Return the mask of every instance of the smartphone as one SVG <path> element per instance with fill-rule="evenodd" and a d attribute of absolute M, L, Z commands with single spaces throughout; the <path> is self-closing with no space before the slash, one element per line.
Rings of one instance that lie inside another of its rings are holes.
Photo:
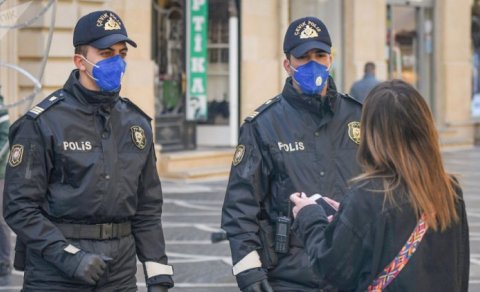
<path fill-rule="evenodd" d="M 310 197 L 311 198 L 315 200 L 317 204 L 321 205 L 326 213 L 327 216 L 334 215 L 337 213 L 337 209 L 333 206 L 328 203 L 320 194 L 315 194 Z"/>

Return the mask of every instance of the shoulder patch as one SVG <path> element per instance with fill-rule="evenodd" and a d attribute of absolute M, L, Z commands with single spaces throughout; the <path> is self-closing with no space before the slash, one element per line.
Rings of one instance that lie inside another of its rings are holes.
<path fill-rule="evenodd" d="M 355 121 L 348 123 L 348 134 L 351 140 L 357 144 L 360 144 L 360 122 L 356 121 Z"/>
<path fill-rule="evenodd" d="M 28 111 L 26 115 L 35 119 L 37 118 L 43 113 L 50 108 L 59 101 L 64 99 L 62 91 L 58 91 L 47 97 L 31 109 Z"/>
<path fill-rule="evenodd" d="M 254 120 L 259 114 L 263 112 L 273 104 L 279 101 L 280 99 L 280 95 L 268 100 L 260 106 L 252 113 L 245 118 L 245 119 L 246 122 L 250 122 Z"/>
<path fill-rule="evenodd" d="M 233 166 L 237 166 L 242 160 L 244 156 L 245 152 L 245 146 L 241 144 L 240 144 L 238 145 L 237 145 L 233 160 L 232 162 Z"/>
<path fill-rule="evenodd" d="M 134 108 L 143 115 L 150 121 L 153 119 L 148 115 L 139 107 L 137 105 L 127 98 L 123 97 L 121 97 L 121 101 L 122 100 Z"/>

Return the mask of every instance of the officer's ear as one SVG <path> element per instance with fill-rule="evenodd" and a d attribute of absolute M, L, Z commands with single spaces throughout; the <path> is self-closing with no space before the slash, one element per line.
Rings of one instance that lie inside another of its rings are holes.
<path fill-rule="evenodd" d="M 82 57 L 82 55 L 76 54 L 75 54 L 73 58 L 74 63 L 77 69 L 79 69 L 81 71 L 85 71 L 86 69 L 85 64 L 84 66 L 84 61 Z"/>
<path fill-rule="evenodd" d="M 84 71 L 86 70 L 85 63 L 85 59 L 88 54 L 90 47 L 89 45 L 79 45 L 75 47 L 75 54 L 73 58 L 74 63 L 77 69 L 81 70 L 79 71 Z"/>
<path fill-rule="evenodd" d="M 284 59 L 283 64 L 285 70 L 289 76 L 293 76 L 293 69 L 291 68 L 291 64 L 289 58 L 285 58 L 287 59 Z"/>
<path fill-rule="evenodd" d="M 330 68 L 330 70 L 333 65 L 334 57 L 333 59 L 333 54 L 329 54 L 330 67 L 329 65 Z"/>

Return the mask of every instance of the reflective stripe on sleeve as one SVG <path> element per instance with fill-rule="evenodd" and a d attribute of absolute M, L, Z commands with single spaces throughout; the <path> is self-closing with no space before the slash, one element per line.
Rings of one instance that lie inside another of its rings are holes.
<path fill-rule="evenodd" d="M 148 261 L 144 263 L 145 267 L 145 273 L 146 271 L 147 278 L 149 278 L 160 275 L 173 275 L 173 270 L 172 266 L 159 263 L 150 261 Z"/>
<path fill-rule="evenodd" d="M 70 244 L 68 246 L 64 248 L 64 251 L 71 254 L 75 254 L 79 252 L 80 250 L 80 249 Z"/>
<path fill-rule="evenodd" d="M 235 265 L 234 265 L 232 269 L 234 277 L 235 276 L 244 271 L 255 268 L 258 268 L 262 266 L 258 252 L 254 250 L 248 254 L 243 258 Z"/>

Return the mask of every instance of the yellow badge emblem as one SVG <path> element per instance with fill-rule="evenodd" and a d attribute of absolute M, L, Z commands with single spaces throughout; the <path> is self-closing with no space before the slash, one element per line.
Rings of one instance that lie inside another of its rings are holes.
<path fill-rule="evenodd" d="M 103 27 L 104 31 L 113 30 L 120 30 L 122 25 L 120 20 L 112 13 L 105 12 L 107 13 L 104 13 L 97 19 L 96 24 L 97 27 Z"/>
<path fill-rule="evenodd" d="M 105 30 L 119 30 L 121 29 L 119 23 L 112 17 L 111 16 L 105 24 L 104 27 Z"/>
<path fill-rule="evenodd" d="M 18 144 L 14 144 L 16 145 L 13 145 L 10 151 L 9 159 L 8 160 L 9 164 L 11 167 L 15 167 L 19 165 L 22 161 L 24 149 L 23 145 Z"/>
<path fill-rule="evenodd" d="M 357 144 L 361 143 L 360 142 L 360 122 L 354 121 L 355 122 L 350 122 L 348 125 L 348 134 L 351 140 Z"/>
<path fill-rule="evenodd" d="M 144 130 L 139 126 L 133 126 L 130 128 L 131 132 L 131 136 L 132 140 L 136 147 L 142 150 L 145 148 L 146 144 L 146 138 Z"/>
<path fill-rule="evenodd" d="M 233 160 L 232 164 L 235 166 L 239 164 L 242 160 L 244 156 L 245 152 L 245 146 L 240 144 L 240 145 L 237 146 L 236 149 Z"/>
<path fill-rule="evenodd" d="M 313 29 L 313 28 L 308 25 L 306 25 L 305 29 L 301 32 L 300 37 L 300 39 L 314 38 L 319 36 L 318 35 L 317 31 Z"/>

